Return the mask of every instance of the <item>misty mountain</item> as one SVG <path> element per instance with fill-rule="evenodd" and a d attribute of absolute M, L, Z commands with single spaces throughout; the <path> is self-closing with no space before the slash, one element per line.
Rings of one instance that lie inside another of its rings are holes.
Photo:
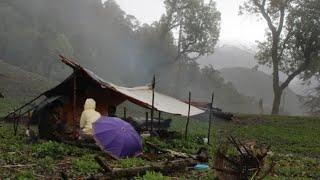
<path fill-rule="evenodd" d="M 260 71 L 253 70 L 248 68 L 239 67 L 237 68 L 224 68 L 220 70 L 222 77 L 227 81 L 231 82 L 238 91 L 242 94 L 253 97 L 257 99 L 263 98 L 265 112 L 268 113 L 271 111 L 273 98 L 272 81 L 272 76 Z M 281 104 L 281 109 L 283 114 L 294 115 L 302 115 L 303 112 L 299 98 L 290 88 L 285 90 L 283 96 Z"/>
<path fill-rule="evenodd" d="M 135 17 L 127 14 L 112 0 L 102 2 L 98 0 L 54 0 L 19 0 L 15 1 L 5 0 L 0 5 L 0 16 L 3 20 L 0 24 L 0 59 L 4 59 L 6 63 L 14 65 L 20 68 L 40 75 L 50 79 L 63 80 L 70 73 L 69 69 L 57 60 L 58 54 L 62 54 L 78 62 L 106 80 L 122 86 L 137 86 L 151 82 L 152 76 L 156 74 L 157 83 L 157 90 L 184 100 L 191 90 L 193 100 L 200 101 L 210 101 L 212 90 L 217 94 L 216 103 L 227 111 L 248 113 L 255 112 L 255 104 L 251 98 L 242 95 L 231 84 L 224 81 L 217 70 L 211 67 L 200 69 L 197 63 L 193 61 L 187 61 L 175 62 L 177 48 L 172 34 L 163 34 L 163 29 L 159 23 L 139 25 Z"/>
<path fill-rule="evenodd" d="M 6 99 L 7 98 L 13 99 L 20 98 L 26 98 L 35 97 L 47 90 L 55 86 L 58 82 L 43 77 L 35 73 L 28 72 L 18 67 L 8 64 L 1 60 L 0 61 L 0 92 L 2 92 Z"/>
<path fill-rule="evenodd" d="M 204 57 L 200 58 L 197 62 L 202 67 L 209 65 L 213 65 L 213 67 L 217 69 L 228 68 L 240 67 L 249 68 L 253 68 L 257 65 L 257 61 L 255 59 L 255 54 L 256 48 L 251 45 L 244 45 L 236 43 L 232 45 L 230 44 L 226 44 L 216 48 L 215 53 L 211 55 Z M 306 95 L 309 88 L 315 87 L 316 81 L 311 83 L 310 87 L 306 87 L 306 85 L 300 80 L 296 78 L 288 86 L 297 94 L 302 95 Z M 272 70 L 268 67 L 259 65 L 258 70 L 270 75 L 272 74 Z M 286 75 L 280 72 L 279 76 L 281 81 L 285 81 Z"/>
<path fill-rule="evenodd" d="M 213 65 L 216 69 L 228 68 L 233 67 L 240 67 L 253 68 L 257 63 L 254 57 L 254 52 L 251 50 L 243 46 L 242 47 L 233 45 L 223 45 L 221 46 L 216 48 L 214 54 L 204 57 L 203 57 L 198 60 L 197 61 L 201 67 L 209 65 Z"/>

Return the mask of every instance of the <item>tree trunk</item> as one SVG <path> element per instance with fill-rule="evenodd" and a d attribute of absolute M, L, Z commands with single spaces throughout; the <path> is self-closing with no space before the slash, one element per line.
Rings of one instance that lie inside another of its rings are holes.
<path fill-rule="evenodd" d="M 275 115 L 279 114 L 279 112 L 281 97 L 282 91 L 280 87 L 279 76 L 279 64 L 280 60 L 278 54 L 279 35 L 276 31 L 272 31 L 273 40 L 272 47 L 271 55 L 272 59 L 273 67 L 273 87 L 274 97 L 272 109 L 271 115 Z"/>
<path fill-rule="evenodd" d="M 279 87 L 278 89 L 274 91 L 274 97 L 272 110 L 271 114 L 273 115 L 277 115 L 279 114 L 281 99 L 282 94 L 283 90 L 282 91 Z"/>

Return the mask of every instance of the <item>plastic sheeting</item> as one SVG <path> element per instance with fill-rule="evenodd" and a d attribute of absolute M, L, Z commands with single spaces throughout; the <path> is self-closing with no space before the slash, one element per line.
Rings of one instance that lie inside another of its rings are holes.
<path fill-rule="evenodd" d="M 116 85 L 106 81 L 88 69 L 81 66 L 75 62 L 68 59 L 60 55 L 61 61 L 73 68 L 82 71 L 95 81 L 100 84 L 100 87 L 105 89 L 106 88 L 110 89 L 123 95 L 130 101 L 138 105 L 142 106 L 146 108 L 152 108 L 152 90 L 150 86 L 143 86 L 131 88 L 124 87 Z M 154 98 L 154 108 L 155 110 L 177 115 L 188 116 L 188 104 L 175 98 L 156 92 L 155 91 Z M 199 114 L 204 113 L 204 111 L 198 108 L 191 105 L 190 108 L 190 116 L 198 115 Z"/>

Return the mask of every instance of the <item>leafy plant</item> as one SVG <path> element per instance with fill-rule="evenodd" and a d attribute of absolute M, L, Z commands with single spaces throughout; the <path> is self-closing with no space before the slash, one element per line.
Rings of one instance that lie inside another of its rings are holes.
<path fill-rule="evenodd" d="M 72 166 L 73 168 L 76 172 L 76 174 L 84 175 L 93 174 L 98 172 L 102 169 L 101 168 L 96 162 L 94 159 L 94 155 L 85 155 L 80 158 L 76 159 L 75 158 L 72 162 Z"/>
<path fill-rule="evenodd" d="M 31 170 L 29 171 L 23 171 L 18 174 L 17 175 L 15 179 L 20 180 L 31 180 L 36 179 L 35 176 L 34 176 L 32 171 Z"/>
<path fill-rule="evenodd" d="M 140 158 L 127 158 L 119 160 L 119 162 L 115 165 L 118 167 L 123 168 L 127 168 L 132 167 L 141 166 L 146 164 L 146 161 Z"/>
<path fill-rule="evenodd" d="M 135 178 L 137 180 L 169 180 L 172 178 L 163 175 L 163 174 L 156 172 L 151 171 L 147 171 L 145 175 L 144 176 Z"/>

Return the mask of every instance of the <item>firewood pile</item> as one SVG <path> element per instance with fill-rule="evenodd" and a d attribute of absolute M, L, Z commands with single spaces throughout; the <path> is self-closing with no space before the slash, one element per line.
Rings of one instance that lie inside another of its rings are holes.
<path fill-rule="evenodd" d="M 222 146 L 218 148 L 214 162 L 214 169 L 217 176 L 221 180 L 244 179 L 242 180 L 251 179 L 262 179 L 271 172 L 274 166 L 274 162 L 266 163 L 266 161 L 270 147 L 258 147 L 256 141 L 251 141 L 244 143 L 240 141 L 233 137 L 228 137 L 229 146 Z M 229 155 L 226 153 L 235 149 L 236 154 Z M 230 148 L 231 145 L 233 149 Z"/>

